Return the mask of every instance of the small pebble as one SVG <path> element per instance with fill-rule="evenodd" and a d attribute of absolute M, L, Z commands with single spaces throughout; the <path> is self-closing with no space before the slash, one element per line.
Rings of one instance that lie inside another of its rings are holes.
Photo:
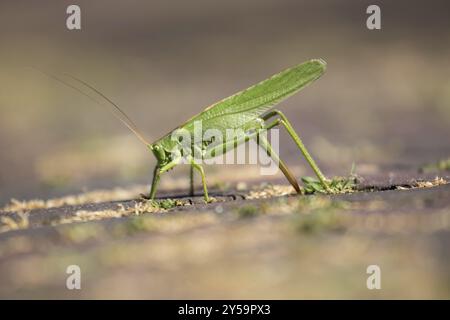
<path fill-rule="evenodd" d="M 237 190 L 240 191 L 246 190 L 248 188 L 246 183 L 244 182 L 239 182 L 236 187 Z"/>

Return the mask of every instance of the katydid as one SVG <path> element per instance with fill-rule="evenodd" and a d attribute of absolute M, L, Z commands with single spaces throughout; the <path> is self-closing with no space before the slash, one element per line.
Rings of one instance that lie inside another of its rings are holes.
<path fill-rule="evenodd" d="M 297 181 L 289 169 L 274 151 L 268 140 L 259 134 L 264 130 L 269 130 L 277 126 L 283 126 L 296 144 L 327 192 L 331 192 L 328 182 L 288 120 L 286 116 L 273 106 L 296 93 L 317 79 L 325 72 L 326 62 L 320 59 L 314 59 L 283 71 L 259 83 L 220 101 L 210 106 L 161 138 L 152 143 L 147 142 L 135 125 L 121 109 L 103 94 L 87 83 L 72 76 L 68 76 L 86 86 L 104 98 L 114 107 L 114 113 L 153 153 L 157 161 L 154 169 L 152 183 L 149 198 L 154 200 L 161 175 L 178 165 L 184 157 L 191 166 L 191 195 L 193 195 L 193 169 L 197 170 L 200 174 L 203 188 L 205 201 L 210 202 L 203 166 L 191 155 L 183 155 L 181 143 L 172 137 L 172 133 L 176 130 L 183 129 L 192 134 L 194 129 L 194 122 L 201 121 L 203 130 L 214 129 L 224 132 L 228 129 L 243 129 L 246 134 L 242 139 L 229 141 L 225 140 L 218 150 L 228 151 L 229 147 L 233 148 L 252 139 L 256 139 L 257 142 L 277 164 L 289 182 L 297 192 L 302 193 Z M 191 147 L 198 150 L 202 157 L 208 157 L 205 144 L 193 141 Z M 91 96 L 58 78 L 53 77 L 94 100 Z"/>

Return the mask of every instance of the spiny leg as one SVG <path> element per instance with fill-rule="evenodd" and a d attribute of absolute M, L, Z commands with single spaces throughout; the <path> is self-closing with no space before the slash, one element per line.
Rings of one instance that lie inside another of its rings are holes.
<path fill-rule="evenodd" d="M 154 169 L 152 182 L 151 189 L 149 196 L 150 199 L 154 199 L 155 195 L 156 195 L 157 187 L 158 184 L 160 179 L 160 168 L 157 163 Z"/>
<path fill-rule="evenodd" d="M 290 123 L 286 117 L 280 110 L 274 110 L 263 116 L 263 120 L 267 120 L 277 115 L 281 118 L 274 121 L 269 127 L 271 128 L 281 123 L 286 129 L 291 137 L 297 145 L 305 158 L 319 179 L 326 190 L 331 193 L 332 191 L 329 186 L 325 177 L 308 151 L 300 138 L 295 131 Z"/>
<path fill-rule="evenodd" d="M 190 190 L 189 194 L 192 198 L 194 195 L 194 169 L 193 165 L 190 165 Z"/>
<path fill-rule="evenodd" d="M 192 160 L 198 157 L 201 157 L 202 153 L 202 149 L 200 148 L 196 145 L 192 145 L 191 148 L 191 152 L 190 156 L 185 157 L 188 159 L 190 166 L 190 177 L 189 196 L 193 197 L 195 193 L 195 188 L 194 182 L 195 176 L 194 167 L 192 164 Z"/>
<path fill-rule="evenodd" d="M 150 193 L 149 198 L 153 200 L 156 194 L 158 184 L 160 179 L 160 175 L 165 172 L 166 172 L 174 167 L 179 163 L 180 159 L 181 158 L 175 158 L 175 159 L 163 166 L 159 166 L 159 164 L 156 165 L 154 171 L 153 179 Z"/>
<path fill-rule="evenodd" d="M 280 169 L 296 191 L 300 194 L 302 193 L 297 181 L 294 176 L 289 169 L 285 164 L 279 157 L 279 156 L 273 149 L 271 145 L 265 136 L 261 135 L 257 135 L 257 142 L 266 152 L 278 165 Z"/>
<path fill-rule="evenodd" d="M 210 198 L 209 197 L 207 188 L 205 175 L 203 167 L 200 164 L 196 163 L 194 159 L 192 159 L 194 158 L 190 159 L 191 166 L 197 170 L 198 170 L 201 176 L 202 183 L 204 192 L 204 197 L 206 202 L 210 202 Z"/>
<path fill-rule="evenodd" d="M 214 149 L 219 150 L 220 154 L 224 153 L 231 148 L 235 148 L 242 143 L 244 143 L 252 139 L 256 139 L 257 143 L 267 152 L 278 165 L 281 170 L 291 184 L 298 193 L 301 193 L 301 190 L 296 179 L 288 168 L 275 152 L 273 151 L 272 147 L 269 143 L 266 138 L 260 135 L 263 130 L 268 130 L 279 124 L 279 122 L 274 123 L 267 126 L 262 118 L 257 124 L 253 127 L 251 132 L 238 137 L 236 140 L 234 139 L 225 142 L 220 145 L 214 146 Z M 207 154 L 215 153 L 210 150 Z M 265 139 L 263 140 L 259 140 L 258 137 Z"/>
<path fill-rule="evenodd" d="M 278 165 L 281 170 L 291 184 L 298 193 L 301 193 L 301 190 L 296 179 L 288 168 L 275 152 L 270 144 L 265 137 L 261 135 L 262 130 L 268 130 L 279 124 L 278 122 L 266 125 L 263 119 L 260 119 L 259 126 L 255 126 L 252 132 L 239 137 L 239 139 L 235 140 L 228 141 L 220 145 L 213 147 L 225 152 L 230 148 L 235 147 L 241 143 L 247 142 L 251 139 L 256 139 L 257 142 Z"/>

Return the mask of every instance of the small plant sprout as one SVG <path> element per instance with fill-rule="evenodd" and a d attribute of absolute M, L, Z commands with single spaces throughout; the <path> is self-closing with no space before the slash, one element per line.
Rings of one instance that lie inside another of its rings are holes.
<path fill-rule="evenodd" d="M 450 158 L 446 159 L 440 160 L 439 161 L 434 163 L 424 165 L 418 170 L 423 173 L 427 173 L 441 171 L 450 171 Z"/>
<path fill-rule="evenodd" d="M 330 193 L 351 188 L 349 182 L 330 180 L 326 179 L 286 116 L 279 110 L 274 108 L 277 104 L 296 93 L 317 79 L 325 72 L 326 62 L 320 59 L 314 59 L 285 70 L 259 83 L 207 107 L 204 111 L 194 116 L 187 121 L 165 135 L 151 143 L 146 140 L 132 121 L 117 105 L 95 88 L 82 80 L 66 74 L 65 76 L 89 89 L 104 99 L 110 107 L 110 111 L 132 131 L 153 153 L 157 161 L 155 166 L 149 198 L 154 200 L 161 175 L 167 172 L 179 164 L 184 163 L 189 164 L 191 169 L 191 195 L 193 195 L 193 171 L 197 170 L 201 177 L 205 201 L 210 202 L 204 170 L 201 161 L 206 159 L 210 159 L 227 152 L 250 140 L 254 140 L 276 164 L 299 195 L 302 191 L 296 179 L 286 165 L 280 158 L 269 141 L 263 133 L 275 127 L 284 127 L 316 175 L 317 179 L 304 178 L 307 192 L 315 191 Z M 223 141 L 196 139 L 195 123 L 201 122 L 201 138 L 206 130 L 213 130 L 222 134 Z M 72 84 L 58 77 L 49 75 L 53 78 L 69 86 L 98 103 L 93 97 Z M 231 129 L 241 130 L 244 134 L 229 138 L 226 132 Z M 187 134 L 188 139 L 175 139 L 174 134 L 181 131 Z M 186 146 L 186 140 L 190 143 Z"/>
<path fill-rule="evenodd" d="M 332 193 L 349 193 L 355 191 L 358 181 L 359 176 L 355 173 L 356 167 L 355 163 L 353 163 L 348 177 L 335 177 L 328 181 L 328 186 Z M 304 189 L 306 194 L 321 193 L 328 193 L 329 191 L 324 188 L 320 181 L 313 177 L 303 177 L 302 180 L 305 186 Z"/>

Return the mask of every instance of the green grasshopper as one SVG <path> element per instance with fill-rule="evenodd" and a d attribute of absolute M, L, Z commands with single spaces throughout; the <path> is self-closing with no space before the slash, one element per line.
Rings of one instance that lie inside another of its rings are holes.
<path fill-rule="evenodd" d="M 208 144 L 193 142 L 190 147 L 204 158 L 218 155 L 238 146 L 252 139 L 256 139 L 257 143 L 277 164 L 289 182 L 297 192 L 302 193 L 297 181 L 289 169 L 274 151 L 268 140 L 259 133 L 283 125 L 317 176 L 326 191 L 331 192 L 328 182 L 295 131 L 285 115 L 273 106 L 296 93 L 320 77 L 326 71 L 326 62 L 320 59 L 314 59 L 283 71 L 259 83 L 220 101 L 210 106 L 161 138 L 152 143 L 147 142 L 136 126 L 120 108 L 108 98 L 92 86 L 81 80 L 69 75 L 73 79 L 88 87 L 108 101 L 114 108 L 114 113 L 153 153 L 157 161 L 154 170 L 152 183 L 149 198 L 154 199 L 156 194 L 161 175 L 178 165 L 184 158 L 191 166 L 190 192 L 193 196 L 193 169 L 197 170 L 200 174 L 203 188 L 205 201 L 210 202 L 204 170 L 192 154 L 186 154 L 180 141 L 173 139 L 173 132 L 182 129 L 193 135 L 194 122 L 201 121 L 203 130 L 214 129 L 221 131 L 224 135 L 227 129 L 242 129 L 245 134 L 237 139 L 224 140 L 221 145 L 217 146 L 214 153 L 207 152 Z M 73 86 L 55 77 L 51 76 L 87 96 L 95 101 L 92 97 Z"/>

